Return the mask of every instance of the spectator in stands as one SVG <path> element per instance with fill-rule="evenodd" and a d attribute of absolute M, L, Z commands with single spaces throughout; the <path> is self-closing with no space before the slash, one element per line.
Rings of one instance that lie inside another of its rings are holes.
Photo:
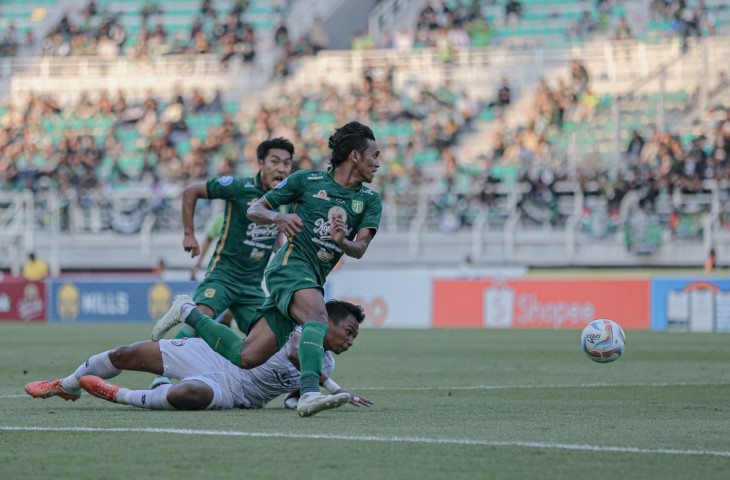
<path fill-rule="evenodd" d="M 704 269 L 703 269 L 705 273 L 709 273 L 716 268 L 716 262 L 717 264 L 716 256 L 716 252 L 714 248 L 712 248 L 709 253 L 708 257 L 704 265 Z"/>
<path fill-rule="evenodd" d="M 520 21 L 522 17 L 523 9 L 522 3 L 518 0 L 508 0 L 505 6 L 505 24 L 510 26 L 514 26 Z"/>
<path fill-rule="evenodd" d="M 38 281 L 43 279 L 49 275 L 49 267 L 43 260 L 36 258 L 35 254 L 32 252 L 28 254 L 28 260 L 22 268 L 22 276 L 29 281 Z"/>
<path fill-rule="evenodd" d="M 586 68 L 583 63 L 576 59 L 574 59 L 571 64 L 571 77 L 573 85 L 574 91 L 577 97 L 580 97 L 583 93 L 588 85 L 590 78 L 589 74 Z"/>
<path fill-rule="evenodd" d="M 308 41 L 311 47 L 313 55 L 315 55 L 320 51 L 329 47 L 329 34 L 326 25 L 320 16 L 315 17 L 308 33 Z"/>
<path fill-rule="evenodd" d="M 638 162 L 640 154 L 644 146 L 645 141 L 641 134 L 638 130 L 633 130 L 631 139 L 627 147 L 626 154 L 626 159 L 629 164 L 634 164 Z"/>
<path fill-rule="evenodd" d="M 491 107 L 506 108 L 511 102 L 511 91 L 507 77 L 502 77 L 502 83 L 497 93 L 496 99 L 489 103 L 488 106 Z"/>

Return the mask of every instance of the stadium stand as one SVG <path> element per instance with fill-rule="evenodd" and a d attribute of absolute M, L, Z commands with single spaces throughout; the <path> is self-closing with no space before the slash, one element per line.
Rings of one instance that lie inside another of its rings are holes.
<path fill-rule="evenodd" d="M 411 27 L 379 21 L 377 35 L 358 36 L 351 51 L 316 51 L 309 27 L 287 28 L 288 3 L 248 2 L 241 14 L 256 36 L 256 68 L 247 70 L 242 59 L 222 65 L 223 50 L 189 57 L 157 40 L 155 54 L 132 58 L 138 41 L 125 40 L 125 55 L 114 60 L 91 57 L 16 59 L 6 66 L 12 77 L 11 100 L 0 110 L 2 203 L 16 238 L 27 238 L 27 209 L 38 211 L 36 228 L 58 232 L 61 243 L 68 236 L 99 238 L 125 249 L 133 237 L 139 265 L 160 258 L 156 245 L 174 241 L 179 224 L 176 195 L 186 182 L 224 173 L 247 175 L 253 171 L 253 146 L 268 136 L 285 135 L 295 140 L 298 168 L 324 168 L 325 136 L 341 123 L 357 118 L 373 126 L 383 149 L 384 164 L 375 186 L 385 200 L 382 248 L 374 250 L 372 262 L 390 263 L 395 250 L 400 261 L 459 262 L 467 251 L 478 261 L 639 264 L 649 252 L 653 263 L 697 262 L 715 245 L 722 260 L 730 215 L 727 158 L 727 81 L 721 70 L 729 49 L 723 33 L 728 19 L 722 2 L 690 3 L 686 11 L 659 11 L 647 1 L 598 2 L 531 0 L 508 2 L 414 2 Z M 151 32 L 160 24 L 167 40 L 190 29 L 201 17 L 206 36 L 217 28 L 201 2 L 96 2 L 95 21 L 113 14 L 130 39 L 140 38 L 143 10 L 155 7 L 146 14 Z M 27 187 L 37 192 L 29 208 L 27 195 L 10 195 Z M 213 1 L 220 20 L 232 3 Z M 58 27 L 61 15 L 47 15 L 48 30 Z M 72 248 L 63 262 L 85 262 Z M 84 15 L 81 7 L 67 17 L 72 24 Z M 692 252 L 679 261 L 673 253 L 680 247 Z M 671 18 L 672 30 L 657 28 L 657 24 Z M 173 266 L 180 261 L 173 253 L 165 261 Z M 128 104 L 119 108 L 121 95 Z"/>

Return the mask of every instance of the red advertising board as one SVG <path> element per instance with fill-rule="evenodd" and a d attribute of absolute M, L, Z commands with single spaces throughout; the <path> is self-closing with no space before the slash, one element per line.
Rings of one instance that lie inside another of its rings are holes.
<path fill-rule="evenodd" d="M 650 329 L 650 279 L 541 279 L 537 280 L 513 280 L 497 282 L 486 280 L 434 280 L 433 326 L 448 328 L 456 327 L 471 328 L 581 328 L 596 318 L 608 318 L 616 321 L 626 329 Z"/>
<path fill-rule="evenodd" d="M 23 278 L 4 276 L 0 281 L 0 321 L 46 321 L 46 290 L 44 282 L 29 282 Z"/>

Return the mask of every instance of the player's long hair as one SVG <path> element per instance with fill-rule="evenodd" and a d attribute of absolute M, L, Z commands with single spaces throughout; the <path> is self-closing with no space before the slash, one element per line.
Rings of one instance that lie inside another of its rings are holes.
<path fill-rule="evenodd" d="M 367 140 L 375 140 L 374 134 L 371 128 L 357 121 L 353 121 L 335 130 L 335 133 L 329 137 L 328 145 L 332 153 L 329 161 L 333 170 L 346 161 L 352 151 L 357 151 L 363 155 L 367 147 Z"/>
<path fill-rule="evenodd" d="M 333 323 L 337 324 L 349 315 L 353 315 L 353 316 L 359 324 L 363 322 L 365 318 L 365 315 L 362 307 L 348 302 L 333 299 L 326 302 L 326 308 L 328 316 Z"/>
<path fill-rule="evenodd" d="M 281 149 L 287 151 L 293 158 L 294 152 L 294 146 L 288 139 L 281 137 L 270 139 L 264 141 L 258 145 L 256 153 L 257 153 L 257 159 L 263 161 L 268 154 L 270 149 Z"/>

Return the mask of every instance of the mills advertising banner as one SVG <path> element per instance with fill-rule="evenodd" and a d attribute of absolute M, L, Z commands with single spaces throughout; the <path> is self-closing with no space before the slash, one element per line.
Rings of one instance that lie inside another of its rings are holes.
<path fill-rule="evenodd" d="M 512 280 L 502 281 L 480 280 L 434 280 L 433 326 L 445 328 L 457 327 L 468 328 L 582 328 L 597 317 L 613 319 L 627 329 L 650 329 L 650 281 L 646 279 L 551 279 L 547 280 Z"/>
<path fill-rule="evenodd" d="M 90 280 L 64 280 L 51 281 L 48 319 L 52 322 L 78 323 L 101 322 L 140 323 L 152 322 L 162 316 L 169 308 L 175 296 L 184 293 L 192 295 L 198 283 L 187 281 L 171 282 L 151 280 L 138 280 L 126 281 L 112 280 L 108 281 Z"/>

